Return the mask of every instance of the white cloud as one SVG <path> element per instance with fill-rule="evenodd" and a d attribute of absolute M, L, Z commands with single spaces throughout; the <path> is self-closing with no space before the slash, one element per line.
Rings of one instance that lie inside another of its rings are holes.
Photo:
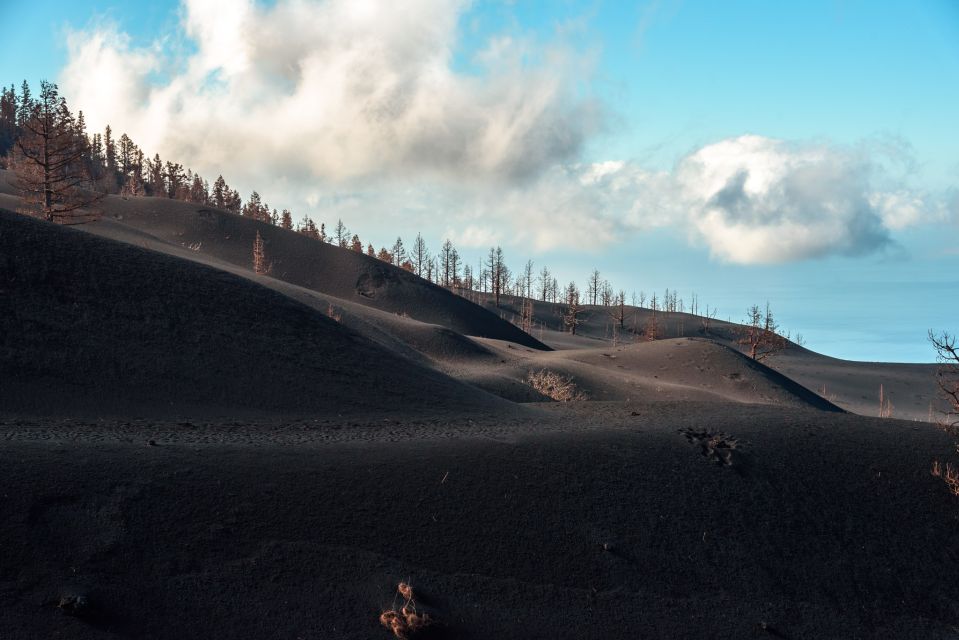
<path fill-rule="evenodd" d="M 505 242 L 534 252 L 556 248 L 597 249 L 649 228 L 670 225 L 682 228 L 720 260 L 744 264 L 773 263 L 835 254 L 858 255 L 889 245 L 892 232 L 921 222 L 929 215 L 927 199 L 889 178 L 877 155 L 908 154 L 894 144 L 878 150 L 844 148 L 824 143 L 798 144 L 752 135 L 723 140 L 691 152 L 670 171 L 651 171 L 629 161 L 583 162 L 581 148 L 604 124 L 602 107 L 581 93 L 589 78 L 589 56 L 515 35 L 495 35 L 471 60 L 476 70 L 464 73 L 454 62 L 459 23 L 470 4 L 465 0 L 410 0 L 399 4 L 365 0 L 280 0 L 265 6 L 249 0 L 183 0 L 181 29 L 147 48 L 138 48 L 114 26 L 101 24 L 69 35 L 69 60 L 59 82 L 68 99 L 96 129 L 110 122 L 116 132 L 128 132 L 146 151 L 185 163 L 209 178 L 221 173 L 245 194 L 255 187 L 268 200 L 329 222 L 340 218 L 361 228 L 387 229 L 384 236 L 428 230 L 447 231 L 466 247 Z"/>
<path fill-rule="evenodd" d="M 185 159 L 202 173 L 229 172 L 244 181 L 266 171 L 333 181 L 389 174 L 431 172 L 440 177 L 522 179 L 535 175 L 544 165 L 577 156 L 583 141 L 601 124 L 595 105 L 574 95 L 574 63 L 558 51 L 540 50 L 541 64 L 527 65 L 529 43 L 501 38 L 479 59 L 484 66 L 480 75 L 461 74 L 452 67 L 458 20 L 467 3 L 447 0 L 412 0 L 398 4 L 365 0 L 280 0 L 272 6 L 259 6 L 248 0 L 185 0 L 181 33 L 193 41 L 195 49 L 181 57 L 168 50 L 139 50 L 107 24 L 70 35 L 70 62 L 62 73 L 61 86 L 72 103 L 82 105 L 91 124 L 110 123 L 162 155 Z"/>
<path fill-rule="evenodd" d="M 746 264 L 784 262 L 833 254 L 857 255 L 871 252 L 889 244 L 889 228 L 899 228 L 918 219 L 915 211 L 907 212 L 902 196 L 874 192 L 870 179 L 872 171 L 870 160 L 858 153 L 823 144 L 795 145 L 759 136 L 747 135 L 706 146 L 685 158 L 677 168 L 676 177 L 689 206 L 691 226 L 716 257 L 727 261 Z"/>

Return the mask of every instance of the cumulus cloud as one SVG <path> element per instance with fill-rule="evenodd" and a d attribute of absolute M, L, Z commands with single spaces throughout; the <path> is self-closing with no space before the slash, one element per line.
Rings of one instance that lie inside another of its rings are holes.
<path fill-rule="evenodd" d="M 921 204 L 901 194 L 874 192 L 871 182 L 871 162 L 859 153 L 822 144 L 800 146 L 759 136 L 747 135 L 706 146 L 685 158 L 678 167 L 676 177 L 684 196 L 688 199 L 691 225 L 714 254 L 721 259 L 738 263 L 764 263 L 783 262 L 832 254 L 858 255 L 874 251 L 890 243 L 889 230 L 915 222 Z"/>
<path fill-rule="evenodd" d="M 142 48 L 111 24 L 100 24 L 69 35 L 69 58 L 59 83 L 72 105 L 83 109 L 90 125 L 128 132 L 146 151 L 187 164 L 209 178 L 222 173 L 245 193 L 254 188 L 282 206 L 308 207 L 314 217 L 331 221 L 339 217 L 356 225 L 369 218 L 393 233 L 432 229 L 468 246 L 510 243 L 534 250 L 599 248 L 648 229 L 670 225 L 686 230 L 694 243 L 705 245 L 716 259 L 741 264 L 774 263 L 836 254 L 861 256 L 891 244 L 892 234 L 929 217 L 928 198 L 893 179 L 877 157 L 887 154 L 908 165 L 908 154 L 895 144 L 879 149 L 847 148 L 823 142 L 800 144 L 750 134 L 719 141 L 690 152 L 669 171 L 651 170 L 629 161 L 584 162 L 582 148 L 604 125 L 604 109 L 582 92 L 590 71 L 579 52 L 510 34 L 497 34 L 471 57 L 468 72 L 455 59 L 459 24 L 470 4 L 465 0 L 410 0 L 399 4 L 368 0 L 279 0 L 265 5 L 249 0 L 183 0 L 180 30 Z"/>
<path fill-rule="evenodd" d="M 203 172 L 227 168 L 250 176 L 263 170 L 333 181 L 387 174 L 431 172 L 441 177 L 522 180 L 537 174 L 544 166 L 576 156 L 586 138 L 602 124 L 596 104 L 575 94 L 575 61 L 558 49 L 541 48 L 531 57 L 529 43 L 501 37 L 475 57 L 480 71 L 471 75 L 453 69 L 458 20 L 468 3 L 448 0 L 413 0 L 396 4 L 367 0 L 281 0 L 267 7 L 245 0 L 185 0 L 182 10 L 182 34 L 194 44 L 181 56 L 171 47 L 136 48 L 114 27 L 103 25 L 70 35 L 69 60 L 60 80 L 65 93 L 95 124 L 110 121 L 117 130 L 127 131 L 144 145 L 172 157 L 185 158 Z"/>

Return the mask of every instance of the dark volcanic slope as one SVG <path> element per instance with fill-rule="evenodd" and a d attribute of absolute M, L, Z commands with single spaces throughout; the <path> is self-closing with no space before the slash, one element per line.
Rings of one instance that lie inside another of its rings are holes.
<path fill-rule="evenodd" d="M 500 402 L 477 390 L 393 354 L 316 311 L 257 284 L 217 270 L 0 210 L 0 412 L 95 416 L 125 413 L 132 415 L 236 414 L 243 411 L 293 413 L 353 413 L 414 408 L 477 407 Z"/>
<path fill-rule="evenodd" d="M 504 340 L 543 350 L 547 347 L 506 320 L 464 298 L 401 269 L 374 258 L 313 240 L 302 235 L 242 217 L 189 203 L 161 198 L 124 198 L 110 195 L 102 204 L 106 214 L 104 220 L 85 226 L 84 230 L 136 244 L 138 234 L 182 247 L 192 248 L 199 254 L 245 268 L 251 268 L 252 247 L 257 230 L 263 236 L 268 262 L 272 263 L 272 277 L 348 301 L 407 316 L 423 322 L 447 327 L 461 334 Z"/>

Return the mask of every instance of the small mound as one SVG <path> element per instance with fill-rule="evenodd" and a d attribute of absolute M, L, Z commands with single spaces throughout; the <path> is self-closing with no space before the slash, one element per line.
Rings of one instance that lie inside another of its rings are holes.
<path fill-rule="evenodd" d="M 4 413 L 85 416 L 126 415 L 143 416 L 199 414 L 232 415 L 245 412 L 332 414 L 481 407 L 500 401 L 399 356 L 319 312 L 260 285 L 222 271 L 0 210 L 0 375 L 0 406 Z"/>
<path fill-rule="evenodd" d="M 543 353 L 511 348 L 492 341 L 482 342 L 500 355 L 499 361 L 467 372 L 461 379 L 490 392 L 515 401 L 523 401 L 524 395 L 516 392 L 516 383 L 525 380 L 533 370 L 546 369 L 559 375 L 569 377 L 579 391 L 591 400 L 648 402 L 655 401 L 738 402 L 839 411 L 838 407 L 779 373 L 731 348 L 707 339 L 681 338 L 636 344 L 604 350 L 594 348 Z M 530 393 L 525 401 L 537 401 L 542 394 Z"/>
<path fill-rule="evenodd" d="M 569 357 L 577 361 L 664 383 L 704 390 L 734 401 L 789 406 L 804 406 L 829 411 L 842 411 L 822 397 L 760 362 L 755 361 L 736 350 L 712 340 L 699 338 L 679 338 L 636 344 L 616 350 L 599 351 L 593 350 L 583 353 L 571 352 Z"/>

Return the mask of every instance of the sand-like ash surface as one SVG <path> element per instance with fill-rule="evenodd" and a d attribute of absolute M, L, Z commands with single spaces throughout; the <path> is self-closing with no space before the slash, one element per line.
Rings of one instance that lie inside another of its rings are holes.
<path fill-rule="evenodd" d="M 649 343 L 605 339 L 608 322 L 597 308 L 579 337 L 560 333 L 555 307 L 537 304 L 540 329 L 533 338 L 518 330 L 509 298 L 497 307 L 478 294 L 459 296 L 376 261 L 272 228 L 265 238 L 275 261 L 271 277 L 251 273 L 247 253 L 260 223 L 164 200 L 107 198 L 105 220 L 69 230 L 0 210 L 0 638 L 392 638 L 380 615 L 411 601 L 396 592 L 400 582 L 412 586 L 417 614 L 433 622 L 415 638 L 948 638 L 959 634 L 959 501 L 930 470 L 933 460 L 957 462 L 954 439 L 931 423 L 859 416 L 842 409 L 870 410 L 872 384 L 885 379 L 905 418 L 925 417 L 934 386 L 931 366 L 845 363 L 793 346 L 764 365 L 736 350 L 734 326 L 715 322 L 709 332 L 696 332 L 694 319 L 674 315 L 664 339 Z M 549 402 L 550 391 L 530 385 L 530 375 L 544 370 L 574 383 L 580 402 Z M 648 311 L 632 310 L 639 326 Z M 820 377 L 831 393 L 816 393 Z"/>
<path fill-rule="evenodd" d="M 619 403 L 550 406 L 519 419 L 457 420 L 310 421 L 242 424 L 42 421 L 4 423 L 0 625 L 10 637 L 144 638 L 273 637 L 389 638 L 376 619 L 393 601 L 397 582 L 411 582 L 450 638 L 953 637 L 958 611 L 956 502 L 927 470 L 926 461 L 949 449 L 949 438 L 931 426 L 808 410 L 780 410 L 770 406 L 680 402 L 643 405 Z M 86 617 L 66 616 L 56 608 L 62 595 L 76 592 L 90 599 Z"/>

